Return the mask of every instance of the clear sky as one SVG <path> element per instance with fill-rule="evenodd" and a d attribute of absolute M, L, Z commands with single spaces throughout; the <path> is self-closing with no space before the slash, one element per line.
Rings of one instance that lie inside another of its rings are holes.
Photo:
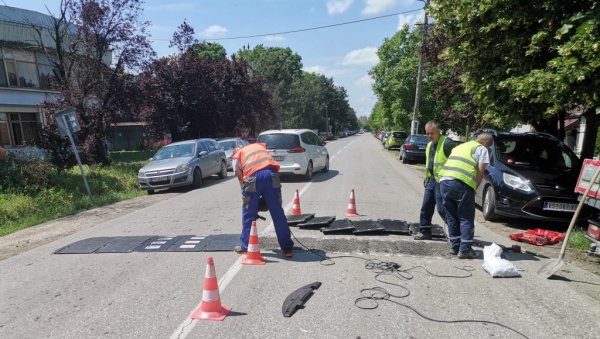
<path fill-rule="evenodd" d="M 416 0 L 203 0 L 145 0 L 144 5 L 143 19 L 150 21 L 153 46 L 159 57 L 176 52 L 168 47 L 173 34 L 184 20 L 195 29 L 197 39 L 221 43 L 229 56 L 248 44 L 251 48 L 261 43 L 266 46 L 289 47 L 301 56 L 304 70 L 321 74 L 333 78 L 336 85 L 346 87 L 350 104 L 359 116 L 369 116 L 376 99 L 371 89 L 372 81 L 367 73 L 377 62 L 376 50 L 386 38 L 390 38 L 404 24 L 412 25 L 423 17 L 423 2 Z M 60 0 L 0 0 L 0 4 L 47 13 L 46 7 L 55 13 L 59 7 Z M 305 29 L 367 19 L 387 15 L 391 16 L 344 25 L 290 34 L 276 34 L 281 32 Z M 264 37 L 224 40 L 228 38 L 264 34 L 271 34 Z"/>

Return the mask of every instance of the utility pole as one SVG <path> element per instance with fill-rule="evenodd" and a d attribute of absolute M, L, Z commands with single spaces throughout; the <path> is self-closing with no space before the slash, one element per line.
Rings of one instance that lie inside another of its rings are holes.
<path fill-rule="evenodd" d="M 411 134 L 418 134 L 418 130 L 419 128 L 418 123 L 418 119 L 420 99 L 421 86 L 422 74 L 422 59 L 421 54 L 419 49 L 419 57 L 418 70 L 416 84 L 416 89 L 412 120 L 411 125 Z M 425 4 L 424 9 L 424 21 L 422 33 L 422 37 L 421 46 L 423 45 L 427 32 L 428 24 L 428 19 L 426 9 L 427 3 L 428 5 L 428 0 L 423 0 Z"/>

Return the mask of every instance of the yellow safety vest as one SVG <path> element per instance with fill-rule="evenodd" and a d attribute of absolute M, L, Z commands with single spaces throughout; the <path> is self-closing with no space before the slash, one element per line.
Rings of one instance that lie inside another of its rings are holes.
<path fill-rule="evenodd" d="M 439 182 L 440 177 L 439 174 L 444 164 L 448 159 L 445 154 L 444 149 L 444 144 L 446 137 L 442 135 L 437 142 L 437 146 L 433 161 L 434 161 L 433 166 L 433 171 L 434 177 L 436 182 Z M 429 182 L 430 177 L 431 175 L 429 169 L 428 171 L 429 166 L 430 156 L 430 149 L 432 145 L 431 140 L 426 147 L 426 165 L 425 163 L 426 172 L 425 183 Z"/>
<path fill-rule="evenodd" d="M 452 151 L 450 156 L 444 165 L 440 173 L 440 177 L 451 177 L 461 181 L 473 188 L 475 191 L 476 187 L 476 179 L 478 164 L 472 156 L 475 149 L 482 145 L 476 141 L 469 141 L 455 147 Z"/>

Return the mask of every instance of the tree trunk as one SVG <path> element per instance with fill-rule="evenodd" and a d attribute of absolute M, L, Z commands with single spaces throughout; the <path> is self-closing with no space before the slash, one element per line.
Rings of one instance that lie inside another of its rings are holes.
<path fill-rule="evenodd" d="M 581 153 L 580 158 L 583 159 L 589 158 L 590 160 L 594 156 L 596 140 L 598 125 L 599 120 L 595 112 L 595 108 L 590 108 L 585 111 L 584 115 L 586 119 L 586 126 L 583 139 Z"/>

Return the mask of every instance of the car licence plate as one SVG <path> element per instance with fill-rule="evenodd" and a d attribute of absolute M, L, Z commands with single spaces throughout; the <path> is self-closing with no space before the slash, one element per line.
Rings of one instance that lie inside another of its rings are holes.
<path fill-rule="evenodd" d="M 577 204 L 571 203 L 552 202 L 546 201 L 543 208 L 545 210 L 560 211 L 573 212 L 577 209 Z"/>
<path fill-rule="evenodd" d="M 160 176 L 158 177 L 152 177 L 150 178 L 150 182 L 159 182 L 164 181 L 168 179 L 168 177 L 164 176 Z"/>
<path fill-rule="evenodd" d="M 273 156 L 273 159 L 276 161 L 282 161 L 284 160 L 284 156 Z"/>

